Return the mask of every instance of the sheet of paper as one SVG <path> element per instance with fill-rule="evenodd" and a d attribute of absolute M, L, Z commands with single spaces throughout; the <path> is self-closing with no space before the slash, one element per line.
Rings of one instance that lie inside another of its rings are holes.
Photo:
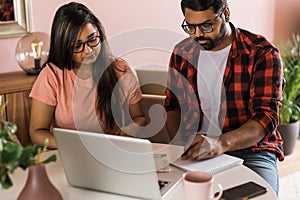
<path fill-rule="evenodd" d="M 169 163 L 168 155 L 166 154 L 154 154 L 155 163 L 157 172 L 170 172 Z"/>

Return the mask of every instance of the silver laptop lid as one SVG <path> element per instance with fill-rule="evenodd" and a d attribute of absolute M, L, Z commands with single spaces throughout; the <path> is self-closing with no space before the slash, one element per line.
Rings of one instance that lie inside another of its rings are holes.
<path fill-rule="evenodd" d="M 117 136 L 98 133 L 92 133 L 80 131 L 55 128 L 53 130 L 59 153 L 68 183 L 73 186 L 130 196 L 145 199 L 161 199 L 161 195 L 159 190 L 155 164 L 150 141 L 144 139 L 140 139 Z"/>

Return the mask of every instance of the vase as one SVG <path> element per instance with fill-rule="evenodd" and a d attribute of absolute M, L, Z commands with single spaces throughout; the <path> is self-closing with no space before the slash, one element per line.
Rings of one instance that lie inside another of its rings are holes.
<path fill-rule="evenodd" d="M 16 200 L 63 200 L 63 199 L 60 193 L 54 186 L 49 179 L 44 165 L 34 165 L 29 167 L 28 173 L 27 180 L 24 187 Z"/>
<path fill-rule="evenodd" d="M 283 145 L 284 155 L 289 155 L 293 153 L 296 142 L 299 136 L 299 125 L 300 121 L 295 122 L 286 124 L 280 124 L 278 127 L 278 129 L 282 137 L 283 141 Z"/>

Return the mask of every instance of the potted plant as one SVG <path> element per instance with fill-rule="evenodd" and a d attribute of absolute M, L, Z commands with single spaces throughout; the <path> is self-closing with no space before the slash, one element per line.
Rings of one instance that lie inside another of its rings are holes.
<path fill-rule="evenodd" d="M 292 40 L 285 44 L 282 48 L 282 59 L 284 74 L 284 79 L 285 81 L 283 89 L 283 97 L 282 104 L 279 115 L 280 124 L 278 128 L 282 136 L 284 142 L 283 146 L 285 155 L 288 155 L 292 153 L 297 139 L 299 135 L 299 128 L 300 110 L 299 106 L 300 102 L 299 100 L 300 90 L 300 35 L 293 35 Z"/>
<path fill-rule="evenodd" d="M 30 189 L 31 176 L 30 173 L 36 173 L 31 171 L 34 168 L 41 168 L 34 170 L 42 172 L 43 175 L 38 177 L 39 179 L 43 179 L 51 184 L 47 176 L 45 169 L 44 164 L 51 162 L 56 161 L 56 155 L 54 154 L 42 161 L 41 158 L 41 154 L 45 152 L 49 142 L 46 140 L 43 147 L 33 144 L 28 145 L 24 148 L 18 141 L 18 140 L 14 134 L 17 130 L 17 127 L 14 123 L 5 121 L 2 118 L 2 112 L 4 111 L 6 104 L 1 105 L 1 95 L 0 97 L 0 190 L 9 189 L 13 184 L 10 175 L 18 168 L 25 169 L 29 168 L 29 172 L 26 184 L 25 185 L 18 198 L 18 200 L 23 199 L 23 195 L 28 195 L 28 191 L 33 192 Z"/>

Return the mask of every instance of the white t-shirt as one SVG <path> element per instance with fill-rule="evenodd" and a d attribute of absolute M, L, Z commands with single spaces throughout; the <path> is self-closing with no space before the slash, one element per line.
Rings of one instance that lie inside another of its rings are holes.
<path fill-rule="evenodd" d="M 219 51 L 210 51 L 200 50 L 200 54 L 198 62 L 197 77 L 197 82 L 198 92 L 200 100 L 200 105 L 204 114 L 203 122 L 200 133 L 206 134 L 211 137 L 216 137 L 221 135 L 222 131 L 222 125 L 219 121 L 219 116 L 221 101 L 221 90 L 224 90 L 223 83 L 223 78 L 230 49 L 232 45 L 230 45 L 225 48 Z"/>

